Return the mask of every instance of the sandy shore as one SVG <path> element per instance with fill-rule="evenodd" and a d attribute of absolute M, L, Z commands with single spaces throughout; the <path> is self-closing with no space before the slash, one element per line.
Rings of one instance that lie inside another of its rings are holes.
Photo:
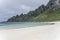
<path fill-rule="evenodd" d="M 52 25 L 46 25 L 42 26 L 30 27 L 25 28 L 15 29 L 4 30 L 0 30 L 0 40 L 60 40 L 60 22 L 53 22 L 57 24 Z"/>

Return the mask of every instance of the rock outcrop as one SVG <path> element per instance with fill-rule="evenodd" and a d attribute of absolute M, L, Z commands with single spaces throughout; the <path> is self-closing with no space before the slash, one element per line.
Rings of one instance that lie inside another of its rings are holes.
<path fill-rule="evenodd" d="M 48 10 L 49 9 L 53 9 L 54 10 L 60 7 L 60 0 L 50 0 L 47 5 Z"/>

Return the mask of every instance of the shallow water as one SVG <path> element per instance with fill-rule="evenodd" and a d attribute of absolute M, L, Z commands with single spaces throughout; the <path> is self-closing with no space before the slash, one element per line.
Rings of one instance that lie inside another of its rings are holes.
<path fill-rule="evenodd" d="M 34 26 L 32 27 L 37 26 L 46 25 L 50 23 L 44 22 L 9 22 L 7 23 L 0 23 L 0 28 L 11 28 L 20 27 L 18 28 L 25 27 L 29 27 Z"/>

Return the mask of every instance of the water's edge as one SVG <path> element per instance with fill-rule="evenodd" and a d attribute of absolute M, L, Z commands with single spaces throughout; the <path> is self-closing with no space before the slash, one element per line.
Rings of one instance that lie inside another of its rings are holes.
<path fill-rule="evenodd" d="M 8 29 L 19 28 L 31 27 L 39 26 L 48 25 L 53 25 L 55 23 L 43 22 L 11 22 L 9 23 L 0 23 L 0 29 Z"/>

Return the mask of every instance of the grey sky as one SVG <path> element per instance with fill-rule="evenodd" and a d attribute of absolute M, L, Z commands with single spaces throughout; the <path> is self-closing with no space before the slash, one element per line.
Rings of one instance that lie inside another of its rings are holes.
<path fill-rule="evenodd" d="M 37 8 L 42 4 L 45 4 L 46 5 L 49 0 L 0 0 L 0 22 L 3 21 L 5 21 L 9 18 L 13 16 L 18 14 L 30 12 L 28 11 L 33 10 Z"/>

